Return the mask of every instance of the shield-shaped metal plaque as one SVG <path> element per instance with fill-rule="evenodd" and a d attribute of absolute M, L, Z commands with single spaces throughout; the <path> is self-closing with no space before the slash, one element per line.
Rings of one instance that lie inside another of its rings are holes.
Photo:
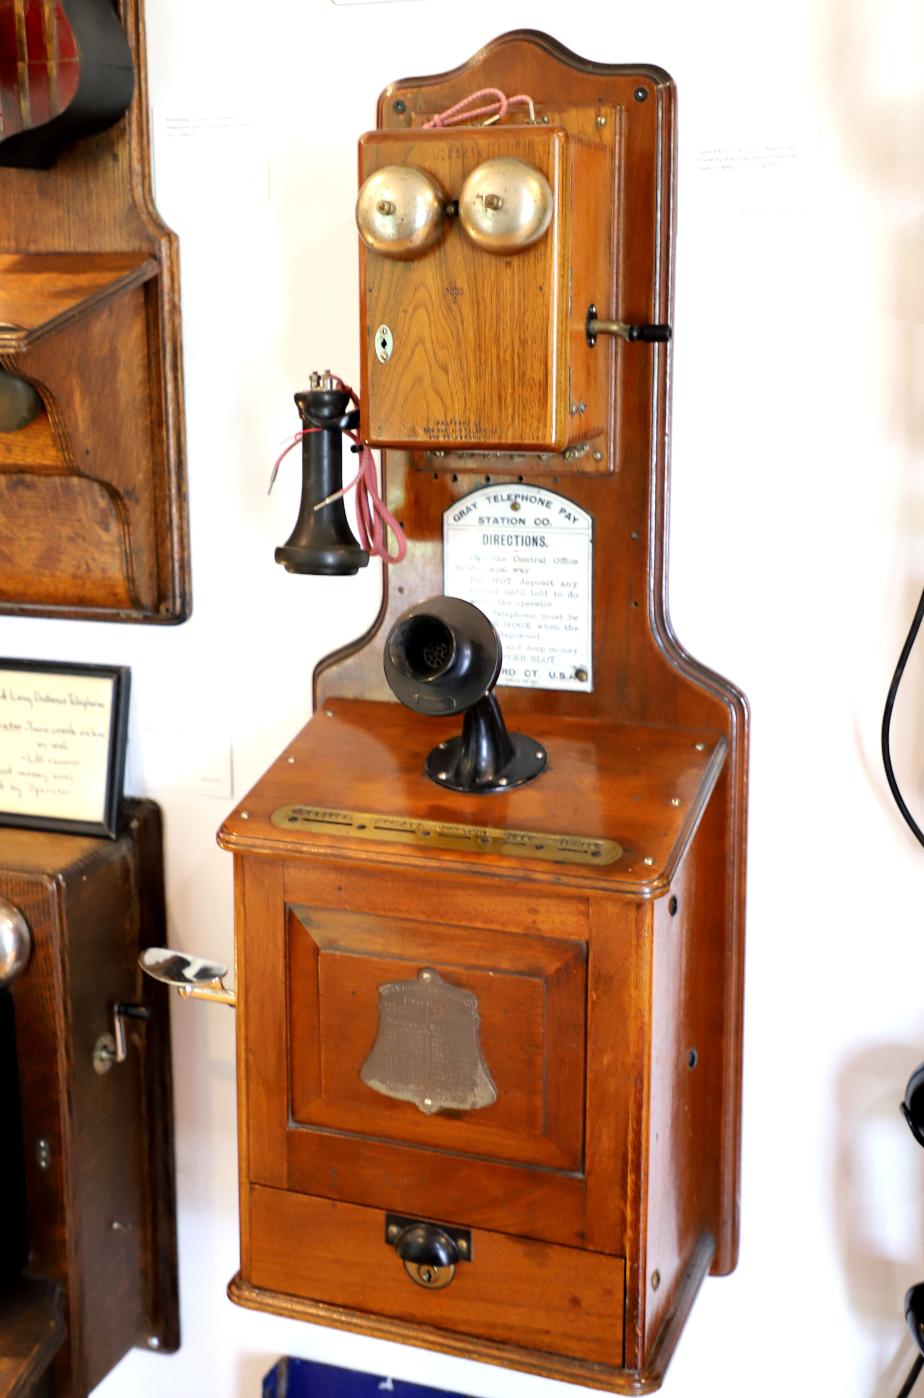
<path fill-rule="evenodd" d="M 478 998 L 471 992 L 443 981 L 435 969 L 423 968 L 416 979 L 379 986 L 379 1031 L 373 1048 L 361 1071 L 362 1082 L 386 1096 L 412 1103 L 428 1115 L 444 1109 L 471 1110 L 491 1105 L 498 1097 L 480 1046 Z"/>

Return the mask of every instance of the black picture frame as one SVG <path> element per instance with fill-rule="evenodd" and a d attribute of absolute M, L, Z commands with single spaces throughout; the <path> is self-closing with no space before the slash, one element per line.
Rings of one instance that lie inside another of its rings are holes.
<path fill-rule="evenodd" d="M 62 833 L 117 838 L 124 781 L 130 690 L 130 667 L 0 658 L 0 825 Z M 35 762 L 40 773 L 45 760 L 80 769 L 85 783 L 88 773 L 97 795 L 82 802 L 79 792 L 74 798 L 75 805 L 86 807 L 71 815 L 54 814 L 55 799 L 35 790 L 34 800 L 23 794 L 21 782 L 25 769 L 13 772 L 15 762 Z M 100 707 L 88 694 L 102 697 L 109 732 L 98 735 L 85 728 L 87 708 Z M 74 681 L 62 698 L 51 697 L 51 689 L 65 690 L 65 686 L 48 686 L 51 677 Z M 50 724 L 37 724 L 32 716 L 54 709 Z M 34 734 L 37 749 L 31 757 L 23 752 Z M 81 746 L 97 747 L 92 740 L 99 735 L 98 751 L 79 752 Z M 44 750 L 52 746 L 61 756 L 45 758 Z M 109 681 L 108 689 L 86 681 Z M 88 740 L 86 744 L 77 744 L 77 735 Z"/>

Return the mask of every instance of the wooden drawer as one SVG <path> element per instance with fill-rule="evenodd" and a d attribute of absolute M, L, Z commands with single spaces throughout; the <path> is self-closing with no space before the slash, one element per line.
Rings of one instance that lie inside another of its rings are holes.
<path fill-rule="evenodd" d="M 385 1243 L 385 1216 L 383 1211 L 273 1189 L 251 1187 L 244 1227 L 242 1277 L 253 1286 L 357 1311 L 372 1311 L 411 1323 L 615 1367 L 623 1365 L 625 1260 L 480 1230 L 472 1234 L 472 1261 L 459 1264 L 449 1287 L 430 1291 L 411 1282 L 398 1255 Z"/>

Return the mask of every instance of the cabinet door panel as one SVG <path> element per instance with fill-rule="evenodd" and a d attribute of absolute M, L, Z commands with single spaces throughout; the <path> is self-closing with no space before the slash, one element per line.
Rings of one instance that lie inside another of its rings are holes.
<path fill-rule="evenodd" d="M 474 930 L 444 928 L 388 918 L 297 907 L 288 910 L 290 1115 L 298 1126 L 330 1128 L 356 1135 L 571 1172 L 582 1171 L 586 976 L 585 942 L 497 933 L 486 939 Z M 374 1049 L 378 1060 L 390 1058 L 404 1075 L 421 1074 L 420 1100 L 426 1100 L 428 1072 L 435 1082 L 447 1069 L 440 1059 L 466 1056 L 494 1085 L 496 1100 L 476 1108 L 432 1111 L 373 1088 L 363 1076 Z M 442 1009 L 463 991 L 476 1016 L 466 1036 Z M 443 983 L 433 1011 L 413 1004 L 421 973 Z M 396 998 L 404 1002 L 395 1015 L 389 1013 Z"/>

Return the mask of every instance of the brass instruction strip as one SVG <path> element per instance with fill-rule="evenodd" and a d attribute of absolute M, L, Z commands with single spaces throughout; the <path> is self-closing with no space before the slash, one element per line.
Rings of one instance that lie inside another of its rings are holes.
<path fill-rule="evenodd" d="M 525 857 L 553 862 L 599 865 L 612 864 L 622 856 L 623 848 L 616 840 L 421 820 L 404 817 L 300 805 L 289 805 L 277 809 L 271 816 L 271 823 L 280 829 L 301 830 L 355 838 L 478 853 L 489 853 Z"/>

